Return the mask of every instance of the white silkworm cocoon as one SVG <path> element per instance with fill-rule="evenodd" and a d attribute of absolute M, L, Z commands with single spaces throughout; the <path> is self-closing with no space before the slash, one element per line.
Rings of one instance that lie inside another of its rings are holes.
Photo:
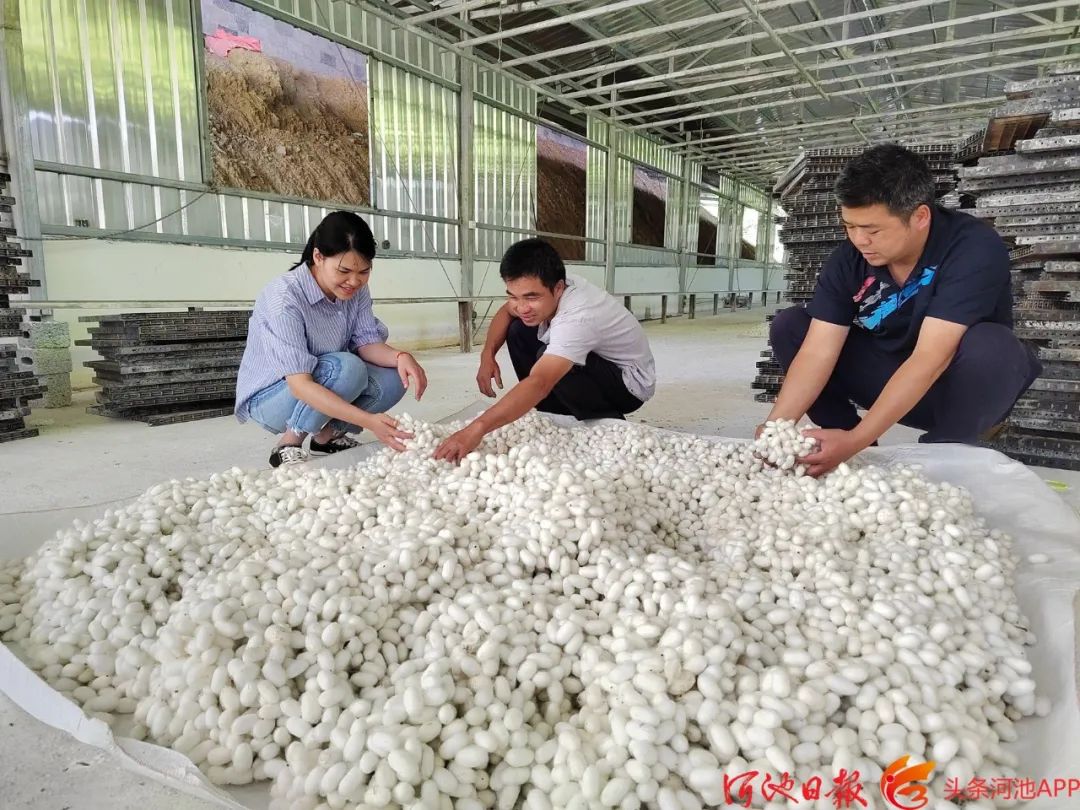
<path fill-rule="evenodd" d="M 405 453 L 381 452 L 348 470 L 227 471 L 207 479 L 164 482 L 124 507 L 63 531 L 26 561 L 0 564 L 0 631 L 44 677 L 92 713 L 134 712 L 135 734 L 186 753 L 213 780 L 234 785 L 269 777 L 275 807 L 485 808 L 698 808 L 723 802 L 722 778 L 751 768 L 826 775 L 903 755 L 940 762 L 931 791 L 940 796 L 946 778 L 1008 774 L 1016 759 L 1004 749 L 1020 716 L 1050 713 L 1023 650 L 1032 639 L 1011 588 L 1016 566 L 1009 538 L 984 526 L 965 492 L 906 467 L 843 467 L 821 480 L 800 476 L 797 461 L 815 446 L 790 423 L 769 423 L 756 443 L 718 443 L 630 424 L 565 430 L 534 414 L 493 433 L 457 467 L 432 460 L 433 448 L 456 427 L 400 419 L 414 437 Z"/>

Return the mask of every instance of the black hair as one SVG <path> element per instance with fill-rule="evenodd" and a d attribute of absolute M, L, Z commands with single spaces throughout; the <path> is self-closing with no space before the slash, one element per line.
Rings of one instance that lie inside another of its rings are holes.
<path fill-rule="evenodd" d="M 370 262 L 374 260 L 376 253 L 375 239 L 369 225 L 356 213 L 345 211 L 337 211 L 329 213 L 312 232 L 302 254 L 301 259 L 292 269 L 304 265 L 310 268 L 314 265 L 314 252 L 317 248 L 324 257 L 331 257 L 354 250 Z"/>
<path fill-rule="evenodd" d="M 859 208 L 883 203 L 893 215 L 907 220 L 921 204 L 932 206 L 935 200 L 935 180 L 927 162 L 921 155 L 896 144 L 890 143 L 871 147 L 845 164 L 834 186 L 835 194 L 841 206 L 849 208 Z"/>
<path fill-rule="evenodd" d="M 504 282 L 526 277 L 536 277 L 549 290 L 553 291 L 558 282 L 566 280 L 566 270 L 563 261 L 556 250 L 550 243 L 538 238 L 529 238 L 511 245 L 502 258 L 500 265 L 500 275 Z"/>

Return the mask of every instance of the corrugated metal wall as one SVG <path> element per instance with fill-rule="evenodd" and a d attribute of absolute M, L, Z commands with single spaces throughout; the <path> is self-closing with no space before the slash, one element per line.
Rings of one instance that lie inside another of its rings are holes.
<path fill-rule="evenodd" d="M 590 146 L 588 170 L 591 176 L 595 171 L 598 182 L 588 182 L 587 216 L 588 236 L 603 239 L 606 219 L 609 215 L 613 217 L 616 243 L 615 263 L 623 265 L 648 265 L 664 263 L 667 257 L 664 252 L 629 246 L 632 230 L 632 214 L 634 161 L 621 157 L 617 158 L 613 205 L 608 206 L 605 201 L 606 151 Z M 590 118 L 588 124 L 588 138 L 606 144 L 606 124 L 597 119 Z M 620 133 L 617 151 L 621 154 L 627 154 L 628 140 L 631 149 L 639 137 Z M 599 261 L 603 261 L 603 245 L 592 245 L 594 255 L 599 255 Z"/>
<path fill-rule="evenodd" d="M 20 6 L 28 102 L 35 157 L 45 161 L 201 182 L 200 125 L 195 80 L 191 10 L 188 0 L 23 0 Z"/>
<path fill-rule="evenodd" d="M 693 252 L 697 250 L 698 228 L 699 189 L 701 174 L 701 165 L 693 162 L 685 162 L 683 167 L 685 179 L 674 181 L 668 187 L 674 189 L 674 215 L 668 215 L 668 225 L 671 229 L 668 243 L 677 249 Z M 693 257 L 689 257 L 689 263 L 694 264 Z"/>
<path fill-rule="evenodd" d="M 607 209 L 605 201 L 606 150 L 587 143 L 586 188 L 586 236 L 593 239 L 605 240 Z M 589 115 L 587 122 L 587 136 L 592 140 L 606 146 L 607 142 L 607 129 L 604 123 Z M 586 244 L 586 258 L 588 262 L 601 263 L 605 261 L 604 255 L 605 245 L 593 242 Z"/>
<path fill-rule="evenodd" d="M 312 201 L 260 194 L 211 192 L 204 183 L 205 128 L 199 61 L 201 26 L 188 0 L 21 0 L 20 9 L 32 135 L 43 229 L 50 234 L 111 235 L 149 224 L 138 236 L 168 240 L 280 247 L 299 245 L 328 209 Z M 371 215 L 373 229 L 398 252 L 457 255 L 457 59 L 452 53 L 413 33 L 394 27 L 349 0 L 243 0 L 251 7 L 369 54 L 373 200 L 379 209 L 413 216 Z M 535 123 L 537 100 L 533 91 L 505 76 L 477 68 L 475 137 L 477 255 L 496 259 L 509 243 L 535 227 L 536 165 Z M 637 133 L 622 133 L 613 215 L 619 243 L 630 242 L 634 162 L 670 174 L 666 228 L 669 249 L 680 245 L 679 223 L 687 221 L 679 210 L 682 157 Z M 589 144 L 587 178 L 587 236 L 603 240 L 608 207 L 604 198 L 606 151 Z M 718 193 L 766 211 L 768 195 L 720 176 Z M 622 246 L 617 257 L 622 264 L 672 264 L 673 253 Z M 587 137 L 605 143 L 606 125 L 590 118 Z M 696 228 L 696 192 L 693 186 L 687 199 L 688 228 Z M 588 261 L 604 262 L 602 243 L 587 246 Z M 696 230 L 685 233 L 689 250 L 696 246 Z M 499 232 L 483 225 L 513 229 Z"/>
<path fill-rule="evenodd" d="M 636 162 L 649 166 L 676 177 L 681 176 L 683 158 L 672 150 L 662 148 L 660 143 L 637 133 L 630 133 L 624 135 L 619 151 Z"/>
<path fill-rule="evenodd" d="M 359 4 L 345 0 L 240 0 L 245 4 L 291 22 L 300 23 L 305 27 L 318 33 L 328 33 L 349 45 L 356 45 L 362 50 L 373 50 L 393 58 L 415 69 L 456 82 L 457 78 L 457 59 L 451 52 L 420 36 L 414 32 L 395 27 L 370 13 Z"/>
<path fill-rule="evenodd" d="M 749 207 L 759 211 L 764 212 L 768 210 L 770 203 L 770 199 L 769 195 L 762 191 L 746 184 L 740 183 L 738 195 L 740 202 Z"/>
<path fill-rule="evenodd" d="M 452 220 L 458 217 L 458 94 L 451 89 L 377 60 L 370 60 L 372 115 L 370 120 L 372 153 L 373 202 L 379 209 L 436 215 Z M 390 248 L 455 255 L 459 252 L 457 223 L 439 223 L 373 215 L 373 229 L 391 242 Z"/>
<path fill-rule="evenodd" d="M 650 139 L 637 135 L 623 135 L 619 148 L 618 172 L 614 210 L 617 246 L 616 259 L 618 265 L 653 266 L 671 266 L 677 263 L 680 223 L 686 223 L 686 249 L 692 253 L 697 247 L 697 211 L 702 193 L 716 194 L 718 201 L 717 263 L 725 266 L 741 225 L 741 207 L 737 201 L 763 212 L 768 211 L 769 199 L 767 194 L 724 175 L 702 177 L 700 164 L 690 163 L 690 185 L 682 220 L 680 214 L 682 178 L 682 159 Z M 633 165 L 640 163 L 669 175 L 665 243 L 667 251 L 628 245 L 631 234 L 633 182 Z M 587 236 L 603 240 L 607 212 L 605 202 L 606 150 L 590 146 L 588 152 L 587 209 Z M 606 144 L 606 123 L 591 117 L 588 123 L 588 138 Z M 586 250 L 589 261 L 603 262 L 603 245 L 590 244 Z"/>
<path fill-rule="evenodd" d="M 106 0 L 23 0 L 20 7 L 28 104 L 34 158 L 48 163 L 201 183 L 201 127 L 195 83 L 192 22 L 188 0 L 125 0 L 123 4 Z M 133 216 L 146 223 L 178 207 L 165 198 L 179 199 L 177 191 L 163 196 L 150 186 L 132 187 L 88 177 L 39 174 L 39 204 L 43 222 L 106 229 L 131 228 Z"/>
<path fill-rule="evenodd" d="M 739 244 L 734 238 L 740 227 L 741 217 L 738 204 L 730 199 L 720 197 L 719 202 L 717 249 L 718 265 L 724 266 L 728 264 L 730 258 L 733 244 Z"/>
<path fill-rule="evenodd" d="M 508 107 L 529 116 L 536 116 L 536 93 L 523 85 L 508 81 L 504 77 L 481 70 L 475 85 L 477 93 L 503 105 L 497 108 L 480 100 L 474 100 L 474 135 L 475 219 L 477 223 L 475 252 L 478 258 L 498 259 L 510 244 L 529 235 L 526 231 L 536 229 L 536 127 L 532 120 L 515 115 L 503 107 Z M 484 228 L 485 225 L 519 230 L 506 231 Z"/>

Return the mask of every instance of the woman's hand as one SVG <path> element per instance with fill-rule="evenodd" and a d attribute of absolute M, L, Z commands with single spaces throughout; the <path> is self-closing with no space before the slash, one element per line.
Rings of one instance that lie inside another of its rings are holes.
<path fill-rule="evenodd" d="M 398 430 L 398 422 L 387 413 L 380 414 L 370 414 L 361 426 L 371 431 L 378 440 L 388 447 L 398 452 L 406 450 L 403 440 L 414 438 L 412 434 Z"/>
<path fill-rule="evenodd" d="M 415 399 L 419 401 L 426 389 L 427 385 L 426 373 L 413 356 L 407 352 L 400 352 L 397 357 L 397 367 L 402 383 L 407 391 L 410 387 L 411 381 L 415 381 Z"/>

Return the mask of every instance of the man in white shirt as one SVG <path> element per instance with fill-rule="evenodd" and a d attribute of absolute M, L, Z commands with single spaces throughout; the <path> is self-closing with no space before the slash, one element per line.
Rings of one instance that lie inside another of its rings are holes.
<path fill-rule="evenodd" d="M 576 276 L 567 276 L 564 264 L 555 249 L 541 239 L 527 239 L 511 246 L 502 259 L 499 272 L 507 287 L 508 301 L 493 318 L 482 353 L 477 382 L 481 393 L 494 398 L 493 381 L 502 388 L 501 371 L 494 357 L 505 342 L 519 381 L 505 397 L 464 428 L 440 443 L 435 456 L 455 463 L 477 447 L 486 434 L 521 417 L 534 407 L 543 412 L 573 415 L 576 419 L 623 418 L 653 396 L 655 388 L 655 365 L 642 325 L 614 297 Z"/>

